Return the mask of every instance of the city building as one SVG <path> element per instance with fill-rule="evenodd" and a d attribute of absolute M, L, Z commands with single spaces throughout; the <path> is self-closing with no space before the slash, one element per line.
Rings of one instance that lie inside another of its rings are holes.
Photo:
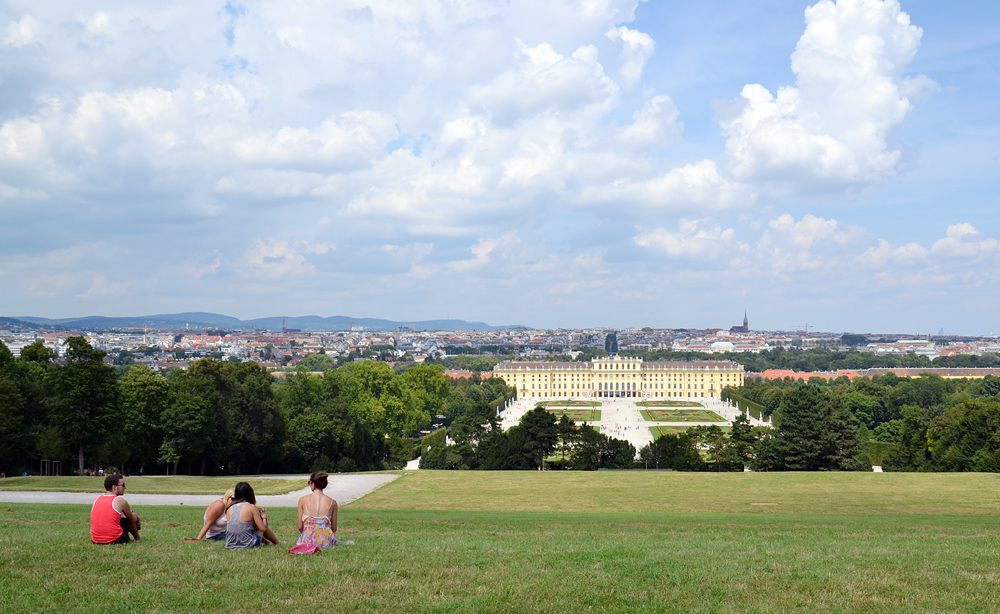
<path fill-rule="evenodd" d="M 744 381 L 744 370 L 742 365 L 729 361 L 645 362 L 640 358 L 613 356 L 594 359 L 590 362 L 504 362 L 494 367 L 493 376 L 503 379 L 508 385 L 516 389 L 519 398 L 605 398 L 609 397 L 668 398 L 718 397 L 724 386 L 741 386 Z"/>

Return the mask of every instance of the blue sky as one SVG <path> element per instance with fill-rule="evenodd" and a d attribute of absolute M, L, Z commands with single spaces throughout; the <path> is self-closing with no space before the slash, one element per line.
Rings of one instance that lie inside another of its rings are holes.
<path fill-rule="evenodd" d="M 998 217 L 1000 10 L 995 3 L 866 0 L 718 2 L 600 0 L 539 2 L 177 2 L 162 6 L 100 1 L 67 9 L 65 3 L 2 2 L 0 14 L 0 314 L 58 317 L 210 310 L 240 317 L 316 314 L 415 320 L 447 317 L 549 327 L 613 326 L 704 327 L 735 325 L 747 310 L 753 328 L 839 331 L 986 334 L 1000 330 L 996 311 L 1000 256 Z"/>

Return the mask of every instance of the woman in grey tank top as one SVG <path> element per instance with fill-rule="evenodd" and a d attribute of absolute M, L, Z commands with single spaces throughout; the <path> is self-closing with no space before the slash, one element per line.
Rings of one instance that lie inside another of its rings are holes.
<path fill-rule="evenodd" d="M 236 485 L 235 492 L 235 503 L 227 510 L 228 524 L 226 533 L 225 544 L 227 549 L 244 549 L 257 547 L 263 544 L 277 544 L 278 540 L 267 524 L 266 515 L 257 507 L 252 487 L 247 482 L 241 482 Z"/>

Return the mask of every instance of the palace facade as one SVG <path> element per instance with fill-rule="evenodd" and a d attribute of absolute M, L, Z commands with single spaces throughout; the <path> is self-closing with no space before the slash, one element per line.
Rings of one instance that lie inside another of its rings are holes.
<path fill-rule="evenodd" d="M 639 358 L 613 356 L 594 359 L 590 362 L 505 362 L 494 367 L 493 376 L 503 379 L 508 385 L 516 389 L 519 398 L 626 397 L 651 398 L 669 398 L 718 397 L 724 386 L 741 386 L 744 381 L 744 370 L 742 365 L 729 361 L 645 362 Z"/>

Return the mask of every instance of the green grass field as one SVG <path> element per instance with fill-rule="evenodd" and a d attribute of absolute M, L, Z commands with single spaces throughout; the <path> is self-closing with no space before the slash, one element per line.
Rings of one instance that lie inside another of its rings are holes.
<path fill-rule="evenodd" d="M 544 407 L 556 406 L 569 407 L 598 407 L 602 405 L 602 403 L 597 401 L 571 400 L 566 398 L 566 400 L 544 401 L 539 402 L 538 404 Z"/>
<path fill-rule="evenodd" d="M 640 413 L 646 421 L 684 422 L 710 423 L 715 422 L 725 422 L 725 419 L 714 411 L 702 409 L 643 409 Z"/>
<path fill-rule="evenodd" d="M 1000 573 L 996 570 L 1000 532 L 1000 478 L 993 474 L 686 474 L 670 472 L 420 472 L 408 475 L 341 509 L 339 537 L 358 544 L 309 557 L 294 557 L 285 553 L 294 537 L 294 509 L 271 509 L 272 523 L 284 545 L 247 552 L 227 552 L 220 543 L 182 543 L 200 527 L 201 510 L 172 507 L 144 507 L 144 540 L 128 546 L 95 546 L 88 543 L 87 506 L 0 504 L 0 611 L 142 612 L 374 612 L 706 612 L 733 613 L 836 612 L 895 613 L 928 612 L 980 613 L 1000 611 Z"/>
<path fill-rule="evenodd" d="M 591 409 L 571 408 L 551 407 L 544 408 L 548 411 L 558 416 L 565 415 L 575 422 L 595 422 L 601 420 L 601 410 Z"/>
<path fill-rule="evenodd" d="M 169 476 L 149 477 L 131 476 L 125 480 L 129 492 L 151 494 L 221 494 L 240 481 L 248 481 L 257 495 L 278 495 L 300 490 L 306 486 L 303 479 L 264 479 L 238 476 L 218 477 Z M 0 479 L 0 491 L 90 492 L 104 492 L 104 477 L 52 477 L 31 476 Z"/>
<path fill-rule="evenodd" d="M 681 401 L 673 400 L 653 401 L 647 400 L 638 402 L 636 404 L 641 407 L 704 407 L 701 403 L 690 401 Z"/>
<path fill-rule="evenodd" d="M 650 431 L 655 439 L 657 439 L 663 435 L 668 434 L 676 435 L 685 432 L 690 428 L 698 425 L 694 425 L 690 426 L 658 426 L 650 427 Z M 719 428 L 725 433 L 731 433 L 731 427 L 727 426 L 720 426 Z"/>

